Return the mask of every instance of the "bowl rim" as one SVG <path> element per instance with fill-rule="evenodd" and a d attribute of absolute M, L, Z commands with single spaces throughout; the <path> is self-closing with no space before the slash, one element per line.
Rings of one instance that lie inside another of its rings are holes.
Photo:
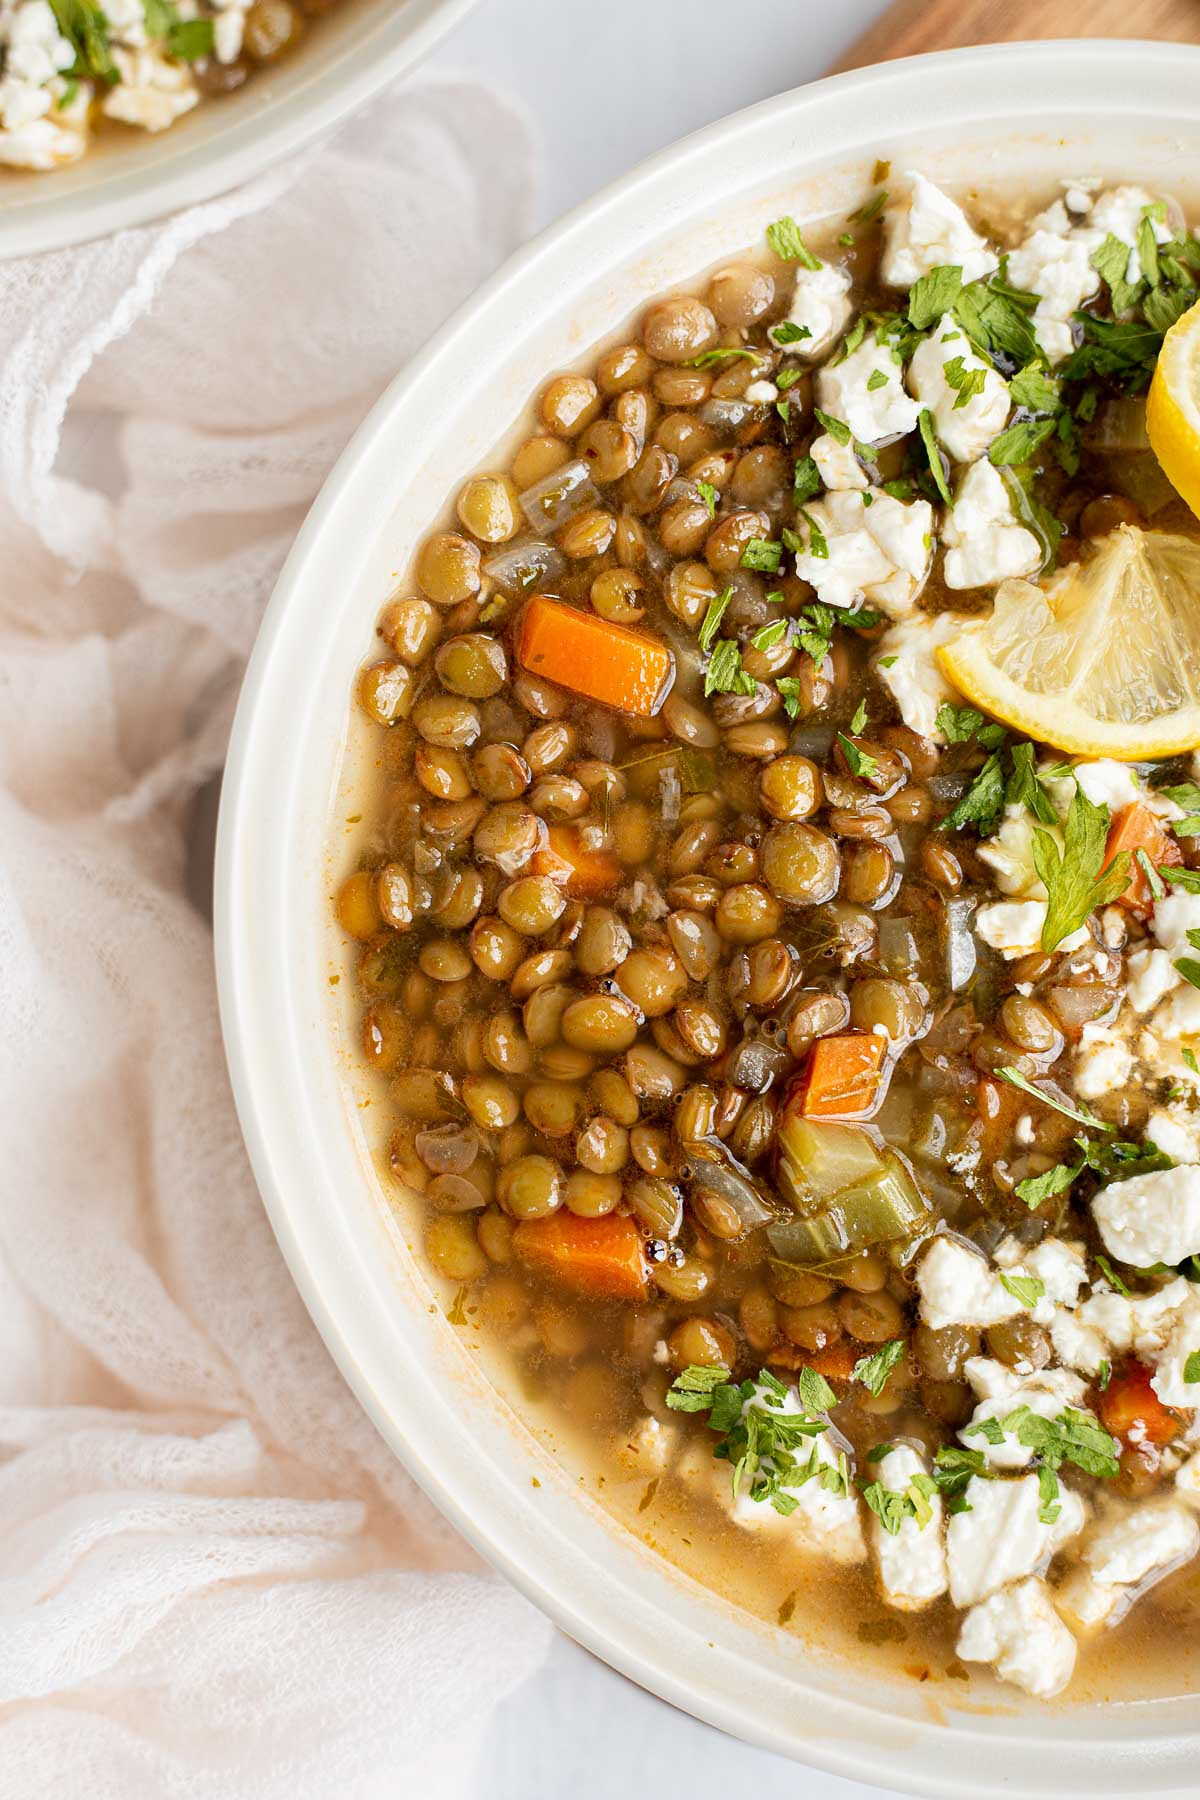
<path fill-rule="evenodd" d="M 378 1362 L 363 1345 L 363 1329 L 349 1287 L 340 1304 L 333 1297 L 347 1270 L 313 1267 L 317 1246 L 314 1212 L 281 1184 L 276 1160 L 286 1152 L 278 1127 L 266 1124 L 270 1075 L 263 1052 L 279 1040 L 253 997 L 252 935 L 240 906 L 262 873 L 263 807 L 272 747 L 263 739 L 288 641 L 303 630 L 304 590 L 311 610 L 319 565 L 338 543 L 340 514 L 411 398 L 454 364 L 501 297 L 534 281 L 543 265 L 635 199 L 668 187 L 735 140 L 835 103 L 868 119 L 850 131 L 864 145 L 872 136 L 870 100 L 930 78 L 970 92 L 972 75 L 1030 80 L 1017 99 L 982 110 L 1015 128 L 1053 63 L 1069 55 L 1076 72 L 1073 117 L 1083 116 L 1086 82 L 1107 78 L 1114 106 L 1132 120 L 1150 124 L 1164 92 L 1176 97 L 1181 67 L 1191 71 L 1186 117 L 1200 125 L 1200 48 L 1152 41 L 1079 39 L 968 47 L 845 72 L 761 102 L 690 134 L 648 159 L 559 220 L 507 261 L 451 318 L 385 390 L 332 470 L 306 519 L 276 585 L 246 672 L 231 738 L 219 819 L 214 892 L 215 948 L 221 1018 L 234 1095 L 252 1167 L 271 1223 L 305 1304 L 346 1379 L 399 1459 L 470 1543 L 576 1640 L 656 1695 L 736 1736 L 848 1778 L 958 1800 L 967 1766 L 943 1759 L 957 1730 L 933 1723 L 902 1727 L 919 1766 L 847 1746 L 845 1732 L 805 1737 L 810 1720 L 782 1721 L 723 1690 L 720 1671 L 678 1673 L 655 1644 L 594 1593 L 587 1603 L 547 1569 L 550 1552 L 541 1536 L 513 1530 L 500 1496 L 491 1526 L 475 1513 L 422 1415 L 423 1392 L 398 1410 L 380 1403 Z M 1073 1786 L 1063 1792 L 1126 1793 L 1108 1783 L 1155 1765 L 1160 1785 L 1146 1791 L 1183 1798 L 1198 1736 L 1189 1717 L 1183 1727 L 1156 1702 L 1166 1733 L 1139 1735 L 1135 1722 L 1150 1717 L 1142 1706 L 1088 1707 L 1076 1715 L 1104 1733 L 1098 1755 L 1071 1739 Z M 1003 1740 L 1018 1761 L 1007 1766 L 970 1765 L 974 1793 L 1042 1796 L 1048 1768 L 1042 1722 L 1068 1716 L 1050 1709 Z M 870 1705 L 840 1694 L 831 1702 L 843 1722 L 868 1719 Z M 979 1734 L 962 1732 L 978 1759 Z M 1152 76 L 1159 81 L 1159 95 L 1146 97 Z"/>
<path fill-rule="evenodd" d="M 112 174 L 94 187 L 67 194 L 54 194 L 0 215 L 0 261 L 63 249 L 133 228 L 150 225 L 184 209 L 211 201 L 246 183 L 323 136 L 422 58 L 476 7 L 478 0 L 406 0 L 392 15 L 374 20 L 356 51 L 370 50 L 370 56 L 344 54 L 309 75 L 301 89 L 266 103 L 262 109 L 239 119 L 201 146 L 183 145 L 161 168 L 122 167 L 119 148 L 112 153 Z M 316 42 L 307 53 L 313 64 L 321 63 L 320 45 Z"/>

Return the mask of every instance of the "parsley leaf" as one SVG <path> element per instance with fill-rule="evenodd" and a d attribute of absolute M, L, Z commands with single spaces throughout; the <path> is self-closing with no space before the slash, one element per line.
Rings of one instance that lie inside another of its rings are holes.
<path fill-rule="evenodd" d="M 1157 872 L 1167 883 L 1185 892 L 1200 893 L 1200 870 L 1192 870 L 1160 865 Z"/>
<path fill-rule="evenodd" d="M 1045 1524 L 1054 1524 L 1061 1515 L 1061 1504 L 1059 1500 L 1060 1487 L 1056 1473 L 1048 1465 L 1044 1464 L 1038 1468 L 1039 1502 L 1038 1519 Z"/>
<path fill-rule="evenodd" d="M 970 787 L 943 822 L 945 829 L 959 830 L 968 824 L 976 825 L 981 835 L 987 835 L 996 827 L 1003 812 L 1005 801 L 1005 782 L 1000 752 L 992 752 L 974 779 Z"/>
<path fill-rule="evenodd" d="M 696 484 L 698 490 L 711 518 L 715 518 L 716 500 L 717 496 L 715 487 L 710 483 L 700 480 Z"/>
<path fill-rule="evenodd" d="M 769 335 L 777 346 L 782 347 L 802 341 L 812 336 L 811 329 L 790 320 L 783 320 L 769 329 Z"/>
<path fill-rule="evenodd" d="M 775 684 L 783 702 L 786 715 L 793 720 L 799 716 L 802 702 L 800 681 L 798 677 L 788 676 L 777 677 Z"/>
<path fill-rule="evenodd" d="M 812 1414 L 825 1412 L 837 1403 L 837 1395 L 826 1379 L 817 1371 L 807 1365 L 801 1368 L 797 1382 L 798 1391 L 805 1409 Z"/>
<path fill-rule="evenodd" d="M 215 20 L 198 18 L 189 20 L 175 20 L 171 25 L 166 38 L 166 47 L 169 55 L 176 60 L 186 62 L 197 61 L 213 55 L 215 45 Z"/>
<path fill-rule="evenodd" d="M 1038 1207 L 1047 1199 L 1068 1189 L 1085 1165 L 1081 1162 L 1073 1167 L 1059 1163 L 1041 1175 L 1028 1177 L 1016 1185 L 1015 1191 L 1018 1198 L 1031 1209 Z"/>
<path fill-rule="evenodd" d="M 934 1460 L 933 1479 L 944 1497 L 950 1502 L 948 1510 L 954 1512 L 971 1510 L 965 1499 L 965 1492 L 972 1478 L 991 1479 L 993 1475 L 983 1451 L 948 1444 L 939 1449 Z"/>
<path fill-rule="evenodd" d="M 1037 365 L 1031 365 L 1015 374 L 1010 384 L 1010 393 L 1014 404 L 1034 413 L 1056 413 L 1061 407 L 1059 383 Z"/>
<path fill-rule="evenodd" d="M 962 290 L 962 267 L 957 265 L 940 265 L 913 283 L 908 300 L 908 319 L 915 330 L 923 331 L 935 324 L 942 316 L 955 308 Z"/>
<path fill-rule="evenodd" d="M 1189 1353 L 1184 1363 L 1183 1378 L 1186 1384 L 1200 1383 L 1200 1350 Z"/>
<path fill-rule="evenodd" d="M 929 409 L 925 408 L 920 413 L 918 423 L 921 440 L 925 450 L 931 475 L 938 494 L 947 506 L 952 503 L 941 452 L 936 441 L 933 416 Z"/>
<path fill-rule="evenodd" d="M 1045 1105 L 1080 1124 L 1105 1132 L 1111 1132 L 1114 1128 L 1098 1118 L 1082 1103 L 1076 1108 L 1037 1087 L 1015 1067 L 1008 1065 L 997 1069 L 996 1074 L 1010 1085 L 1027 1093 Z"/>
<path fill-rule="evenodd" d="M 757 682 L 743 669 L 739 645 L 732 639 L 721 639 L 713 647 L 705 673 L 704 695 L 705 699 L 718 692 L 751 695 L 757 691 Z"/>
<path fill-rule="evenodd" d="M 971 399 L 984 391 L 988 371 L 981 367 L 967 368 L 964 357 L 958 356 L 948 359 L 943 368 L 943 374 L 948 386 L 957 393 L 954 410 L 964 407 Z"/>
<path fill-rule="evenodd" d="M 717 347 L 702 352 L 686 360 L 684 366 L 705 369 L 718 366 L 732 359 L 749 359 L 757 364 L 765 360 L 759 351 L 746 347 Z"/>
<path fill-rule="evenodd" d="M 783 546 L 780 541 L 757 538 L 752 538 L 746 543 L 741 559 L 741 567 L 749 569 L 773 574 L 778 573 L 783 553 Z"/>
<path fill-rule="evenodd" d="M 814 408 L 814 416 L 827 434 L 838 444 L 843 447 L 849 445 L 852 435 L 848 424 L 824 412 L 819 408 Z"/>
<path fill-rule="evenodd" d="M 863 750 L 844 734 L 839 731 L 836 735 L 851 774 L 868 780 L 878 772 L 878 759 Z"/>
<path fill-rule="evenodd" d="M 698 640 L 701 650 L 705 652 L 711 650 L 719 626 L 733 595 L 733 587 L 729 587 L 710 601 L 698 633 Z"/>
<path fill-rule="evenodd" d="M 866 700 L 862 699 L 859 704 L 851 721 L 850 730 L 851 734 L 856 737 L 860 735 L 866 726 L 868 714 Z"/>
<path fill-rule="evenodd" d="M 1016 423 L 998 435 L 989 447 L 988 456 L 994 467 L 1027 463 L 1033 454 L 1056 430 L 1056 420 L 1052 418 L 1040 418 Z"/>
<path fill-rule="evenodd" d="M 1145 282 L 1129 283 L 1126 278 L 1131 247 L 1110 232 L 1092 254 L 1090 259 L 1091 265 L 1109 286 L 1113 314 L 1121 314 L 1131 311 L 1145 290 Z"/>
<path fill-rule="evenodd" d="M 1045 1284 L 1039 1277 L 1010 1275 L 1001 1272 L 999 1279 L 1002 1286 L 1023 1306 L 1031 1311 L 1045 1294 Z"/>
<path fill-rule="evenodd" d="M 826 1430 L 826 1422 L 802 1412 L 784 1411 L 789 1389 L 767 1370 L 760 1370 L 757 1380 L 733 1385 L 727 1369 L 692 1365 L 681 1373 L 667 1394 L 667 1404 L 675 1410 L 709 1413 L 708 1426 L 721 1436 L 713 1451 L 714 1458 L 733 1464 L 733 1493 L 746 1492 L 752 1500 L 770 1504 L 785 1517 L 796 1509 L 797 1498 L 791 1490 L 814 1478 L 830 1492 L 848 1492 L 849 1474 L 844 1455 L 831 1463 L 821 1458 L 813 1440 Z M 795 1452 L 807 1443 L 812 1445 L 807 1461 L 800 1461 Z"/>
<path fill-rule="evenodd" d="M 820 491 L 823 484 L 817 464 L 810 454 L 796 461 L 793 482 L 793 501 L 797 509 L 801 508 L 806 501 L 814 497 Z"/>
<path fill-rule="evenodd" d="M 666 1395 L 666 1404 L 673 1410 L 689 1412 L 710 1410 L 716 1390 L 730 1381 L 730 1370 L 722 1365 L 689 1365 L 677 1378 Z"/>
<path fill-rule="evenodd" d="M 884 1343 L 877 1351 L 860 1359 L 852 1368 L 852 1380 L 862 1382 L 876 1399 L 882 1394 L 893 1371 L 904 1355 L 906 1344 L 905 1339 L 895 1339 Z"/>
<path fill-rule="evenodd" d="M 1122 1297 L 1128 1298 L 1131 1291 L 1125 1282 L 1115 1271 L 1110 1260 L 1103 1254 L 1097 1253 L 1094 1259 L 1102 1274 L 1115 1292 Z"/>
<path fill-rule="evenodd" d="M 101 7 L 92 0 L 49 0 L 60 33 L 74 49 L 76 59 L 70 73 L 78 77 L 97 78 L 110 84 L 116 82 L 118 74 L 109 46 L 109 25 Z"/>
<path fill-rule="evenodd" d="M 1029 742 L 1022 742 L 1011 747 L 1012 771 L 1006 787 L 1006 800 L 1008 804 L 1022 805 L 1044 824 L 1057 824 L 1057 814 L 1043 781 L 1037 771 L 1035 746 Z"/>
<path fill-rule="evenodd" d="M 773 253 L 783 260 L 799 262 L 805 269 L 816 270 L 823 266 L 820 260 L 808 248 L 794 219 L 789 214 L 768 226 L 766 232 L 767 241 Z"/>
<path fill-rule="evenodd" d="M 1006 373 L 1040 359 L 1041 353 L 1029 316 L 1037 302 L 1036 296 L 1022 295 L 995 277 L 974 282 L 964 287 L 953 307 L 953 313 L 973 343 Z"/>
<path fill-rule="evenodd" d="M 1104 1479 L 1111 1479 L 1119 1473 L 1119 1445 L 1090 1414 L 1068 1407 L 1055 1419 L 1047 1419 L 1021 1405 L 1002 1420 L 1006 1434 L 1015 1434 L 1019 1443 L 1034 1451 L 1048 1469 L 1056 1470 L 1064 1463 L 1071 1463 L 1086 1473 Z"/>
<path fill-rule="evenodd" d="M 784 619 L 775 619 L 760 627 L 751 639 L 752 647 L 757 651 L 762 652 L 772 649 L 785 638 L 789 623 Z"/>
<path fill-rule="evenodd" d="M 799 515 L 808 527 L 809 533 L 807 552 L 817 559 L 827 559 L 829 555 L 828 542 L 818 521 L 807 510 L 800 508 Z"/>
<path fill-rule="evenodd" d="M 1094 804 L 1077 785 L 1065 823 L 1063 852 L 1048 831 L 1034 829 L 1031 848 L 1033 863 L 1048 892 L 1049 902 L 1042 934 L 1042 948 L 1049 953 L 1083 924 L 1093 910 L 1118 898 L 1130 884 L 1128 852 L 1122 851 L 1102 870 L 1110 817 L 1108 806 Z"/>

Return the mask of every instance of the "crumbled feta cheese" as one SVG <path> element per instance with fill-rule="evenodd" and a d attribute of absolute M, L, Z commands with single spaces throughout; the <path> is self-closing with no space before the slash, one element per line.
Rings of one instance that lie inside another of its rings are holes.
<path fill-rule="evenodd" d="M 881 279 L 888 285 L 904 289 L 939 265 L 960 265 L 965 283 L 989 274 L 998 267 L 998 258 L 986 241 L 973 229 L 959 205 L 918 171 L 910 172 L 911 191 L 900 204 L 889 207 L 885 217 L 885 240 L 881 266 Z"/>
<path fill-rule="evenodd" d="M 1075 1639 L 1055 1611 L 1048 1588 L 1041 1580 L 1027 1580 L 989 1598 L 966 1615 L 957 1641 L 957 1653 L 965 1661 L 991 1662 L 999 1677 L 1039 1699 L 1049 1699 L 1063 1690 L 1073 1675 L 1077 1653 Z"/>
<path fill-rule="evenodd" d="M 48 0 L 20 0 L 15 6 L 10 2 L 0 8 L 0 63 L 5 71 L 0 81 L 0 165 L 43 171 L 78 159 L 87 145 L 87 108 L 91 94 L 90 84 L 80 83 L 73 101 L 67 102 L 68 89 L 62 73 L 75 62 L 75 50 L 60 30 Z"/>
<path fill-rule="evenodd" d="M 676 1443 L 675 1430 L 648 1412 L 641 1418 L 636 1426 L 622 1437 L 617 1445 L 615 1455 L 617 1463 L 625 1473 L 631 1476 L 660 1474 L 665 1470 Z"/>
<path fill-rule="evenodd" d="M 114 39 L 119 43 L 132 47 L 145 46 L 147 39 L 143 0 L 105 0 L 104 10 Z"/>
<path fill-rule="evenodd" d="M 891 350 L 869 335 L 856 350 L 839 362 L 822 367 L 816 375 L 817 404 L 824 413 L 845 423 L 856 440 L 868 445 L 903 436 L 915 428 L 921 408 L 904 390 L 901 367 Z"/>
<path fill-rule="evenodd" d="M 1015 1316 L 1023 1310 L 1020 1301 L 1005 1288 L 982 1254 L 961 1241 L 945 1234 L 934 1238 L 918 1267 L 917 1284 L 924 1322 L 935 1331 L 951 1325 L 967 1325 L 985 1328 Z"/>
<path fill-rule="evenodd" d="M 1013 960 L 1039 950 L 1047 913 L 1047 902 L 1040 900 L 994 903 L 979 909 L 975 914 L 974 927 L 978 936 L 1007 960 Z M 1091 940 L 1085 926 L 1063 939 L 1057 948 L 1064 952 L 1081 948 Z"/>
<path fill-rule="evenodd" d="M 1200 1350 L 1200 1294 L 1195 1285 L 1189 1283 L 1189 1291 L 1182 1304 L 1172 1316 L 1169 1335 L 1163 1348 L 1156 1358 L 1156 1370 L 1151 1379 L 1152 1388 L 1165 1405 L 1180 1408 L 1194 1408 L 1200 1405 L 1200 1382 L 1188 1382 L 1186 1378 L 1187 1365 L 1191 1356 Z"/>
<path fill-rule="evenodd" d="M 1006 1276 L 1031 1277 L 1040 1282 L 1044 1292 L 1030 1311 L 1035 1323 L 1049 1325 L 1057 1307 L 1074 1305 L 1086 1277 L 1086 1259 L 1082 1246 L 1054 1237 L 1047 1237 L 1032 1247 L 1023 1245 L 1012 1235 L 997 1245 L 992 1257 L 997 1269 Z"/>
<path fill-rule="evenodd" d="M 905 1517 L 896 1535 L 888 1533 L 873 1513 L 870 1520 L 870 1538 L 877 1560 L 881 1585 L 890 1605 L 904 1611 L 919 1610 L 946 1592 L 948 1578 L 943 1540 L 943 1501 L 938 1493 L 928 1497 L 930 1515 L 922 1526 L 915 1517 Z M 929 1475 L 928 1462 L 912 1448 L 901 1444 L 890 1450 L 877 1467 L 876 1477 L 887 1490 L 900 1495 L 907 1492 L 914 1475 Z"/>
<path fill-rule="evenodd" d="M 945 743 L 944 734 L 937 729 L 936 718 L 943 705 L 960 703 L 961 695 L 944 679 L 933 652 L 961 629 L 965 617 L 952 611 L 933 615 L 916 613 L 889 628 L 879 643 L 873 671 L 892 694 L 905 726 L 936 743 Z"/>
<path fill-rule="evenodd" d="M 1052 364 L 1064 360 L 1074 348 L 1072 315 L 1100 289 L 1100 278 L 1089 259 L 1098 240 L 1093 234 L 1039 226 L 1008 256 L 1008 280 L 1015 286 L 1040 297 L 1031 319 L 1039 342 Z"/>
<path fill-rule="evenodd" d="M 1139 1014 L 1149 1013 L 1180 981 L 1170 954 L 1162 949 L 1140 948 L 1129 953 L 1126 963 L 1126 998 L 1130 1006 Z"/>
<path fill-rule="evenodd" d="M 1009 493 L 1001 474 L 988 460 L 981 460 L 971 465 L 958 485 L 953 505 L 944 513 L 943 540 L 946 547 L 943 572 L 947 587 L 958 590 L 993 585 L 1007 578 L 1029 575 L 1039 568 L 1043 559 L 1043 549 L 1034 535 L 1019 523 L 1012 509 Z"/>
<path fill-rule="evenodd" d="M 862 465 L 851 446 L 840 444 L 828 434 L 821 434 L 812 443 L 810 451 L 826 490 L 866 490 L 870 484 Z"/>
<path fill-rule="evenodd" d="M 1200 1509 L 1200 1451 L 1196 1451 L 1178 1470 L 1175 1477 L 1175 1485 L 1178 1496 L 1185 1504 Z"/>
<path fill-rule="evenodd" d="M 952 1514 L 947 1524 L 947 1555 L 951 1598 L 956 1606 L 971 1606 L 1014 1581 L 1039 1571 L 1060 1548 L 1080 1533 L 1087 1519 L 1086 1509 L 1078 1493 L 1060 1483 L 1058 1517 L 1050 1524 L 1039 1519 L 1042 1501 L 1036 1474 L 990 1479 L 972 1476 L 965 1493 L 970 1510 Z"/>
<path fill-rule="evenodd" d="M 1126 1509 L 1092 1528 L 1081 1548 L 1081 1567 L 1062 1584 L 1057 1597 L 1061 1609 L 1086 1630 L 1117 1622 L 1137 1595 L 1192 1558 L 1200 1547 L 1200 1526 L 1190 1512 L 1171 1502 L 1157 1502 Z"/>
<path fill-rule="evenodd" d="M 795 1510 L 784 1516 L 767 1500 L 754 1500 L 743 1486 L 732 1503 L 733 1522 L 747 1528 L 768 1528 L 795 1531 L 834 1561 L 843 1564 L 857 1563 L 867 1556 L 859 1501 L 855 1490 L 831 1492 L 815 1477 L 782 1486 L 782 1491 L 796 1501 Z M 814 1451 L 821 1465 L 835 1469 L 840 1456 L 849 1452 L 849 1443 L 831 1427 L 806 1442 L 796 1454 L 798 1463 L 807 1465 Z M 768 1410 L 798 1415 L 805 1410 L 793 1386 L 782 1401 L 758 1385 L 745 1405 L 769 1403 Z M 765 1458 L 763 1467 L 772 1469 L 770 1458 Z"/>
<path fill-rule="evenodd" d="M 878 492 L 869 508 L 855 492 L 830 492 L 806 509 L 825 539 L 826 556 L 817 556 L 809 547 L 813 538 L 808 523 L 800 521 L 806 547 L 795 555 L 796 574 L 813 585 L 822 603 L 845 609 L 867 600 L 894 619 L 909 614 L 929 571 L 932 511 L 927 501 L 901 502 Z"/>
<path fill-rule="evenodd" d="M 1200 1034 L 1200 991 L 1181 979 L 1156 1011 L 1150 1022 L 1151 1029 L 1158 1037 L 1177 1040 L 1189 1038 Z"/>
<path fill-rule="evenodd" d="M 1126 270 L 1126 281 L 1133 285 L 1142 278 L 1141 260 L 1136 247 L 1138 234 L 1145 209 L 1155 204 L 1154 197 L 1142 187 L 1122 186 L 1102 193 L 1093 205 L 1088 222 L 1092 249 L 1099 245 L 1105 236 L 1111 234 L 1129 246 L 1130 252 Z M 1155 243 L 1166 243 L 1172 234 L 1164 219 L 1151 219 Z"/>
<path fill-rule="evenodd" d="M 1176 1162 L 1186 1164 L 1200 1163 L 1200 1116 L 1176 1104 L 1152 1111 L 1146 1126 L 1145 1137 Z"/>
<path fill-rule="evenodd" d="M 1152 922 L 1152 930 L 1156 941 L 1172 958 L 1193 956 L 1195 952 L 1188 939 L 1188 931 L 1200 928 L 1200 895 L 1183 892 L 1170 892 L 1155 904 Z"/>
<path fill-rule="evenodd" d="M 1046 1420 L 1059 1417 L 1066 1407 L 1083 1408 L 1087 1390 L 1082 1378 L 1066 1369 L 1049 1369 L 1023 1374 L 985 1356 L 969 1358 L 965 1366 L 966 1378 L 980 1399 L 968 1424 L 958 1434 L 965 1446 L 981 1450 L 989 1467 L 1006 1470 L 1019 1470 L 1031 1465 L 1034 1449 L 1021 1444 L 1015 1432 L 1006 1434 L 996 1445 L 975 1428 L 985 1419 L 1002 1419 L 1022 1406 Z"/>
<path fill-rule="evenodd" d="M 133 50 L 114 45 L 112 55 L 121 79 L 107 92 L 101 104 L 102 111 L 109 117 L 154 133 L 162 131 L 197 104 L 200 96 L 191 70 L 185 65 L 171 61 L 152 46 Z"/>
<path fill-rule="evenodd" d="M 1076 1095 L 1085 1100 L 1092 1100 L 1125 1087 L 1132 1070 L 1133 1058 L 1128 1042 L 1111 1026 L 1100 1022 L 1089 1022 L 1083 1026 L 1079 1046 L 1074 1057 L 1073 1078 Z"/>
<path fill-rule="evenodd" d="M 1200 1168 L 1184 1166 L 1135 1176 L 1109 1185 L 1098 1193 L 1091 1204 L 1094 1217 L 1109 1255 L 1137 1268 L 1162 1263 L 1174 1266 L 1200 1250 Z"/>
<path fill-rule="evenodd" d="M 214 22 L 214 50 L 217 61 L 223 64 L 230 64 L 237 60 L 242 48 L 247 7 L 236 0 L 215 0 L 218 9 Z"/>
<path fill-rule="evenodd" d="M 1061 845 L 1061 834 L 1056 828 L 1040 825 L 1024 805 L 1011 804 L 1006 807 L 1002 823 L 993 836 L 979 843 L 978 856 L 994 871 L 996 887 L 1003 893 L 1027 899 L 1048 900 L 1047 891 L 1036 871 L 1032 856 L 1033 828 L 1049 830 Z"/>
<path fill-rule="evenodd" d="M 931 410 L 937 437 L 952 462 L 969 463 L 981 457 L 1004 426 L 1010 410 L 1009 386 L 993 367 L 975 352 L 962 328 L 950 314 L 944 315 L 935 330 L 920 343 L 909 364 L 908 385 L 923 407 Z M 948 366 L 958 363 L 962 372 L 983 372 L 982 390 L 968 397 L 948 379 Z"/>
<path fill-rule="evenodd" d="M 773 382 L 765 379 L 759 379 L 750 383 L 745 390 L 743 397 L 746 401 L 756 404 L 767 405 L 775 404 L 779 397 L 779 390 Z"/>
<path fill-rule="evenodd" d="M 1106 805 L 1114 813 L 1142 797 L 1142 785 L 1129 765 L 1109 759 L 1076 764 L 1073 771 L 1075 782 L 1089 800 L 1098 805 Z"/>
<path fill-rule="evenodd" d="M 1097 1374 L 1103 1361 L 1114 1362 L 1132 1350 L 1137 1356 L 1151 1360 L 1163 1349 L 1181 1309 L 1189 1303 L 1190 1285 L 1182 1276 L 1153 1294 L 1126 1297 L 1104 1286 L 1096 1288 L 1090 1298 L 1072 1312 L 1061 1308 L 1051 1325 L 1051 1337 L 1057 1355 L 1065 1363 L 1087 1374 Z"/>
<path fill-rule="evenodd" d="M 852 310 L 850 296 L 851 278 L 843 269 L 824 263 L 817 269 L 799 268 L 796 274 L 794 292 L 788 316 L 789 321 L 808 333 L 803 339 L 785 344 L 788 353 L 809 361 L 818 360 L 844 331 Z"/>

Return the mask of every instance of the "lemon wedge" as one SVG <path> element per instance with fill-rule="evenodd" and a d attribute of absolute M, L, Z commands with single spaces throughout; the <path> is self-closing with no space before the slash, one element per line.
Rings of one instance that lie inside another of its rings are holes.
<path fill-rule="evenodd" d="M 1195 515 L 1200 516 L 1200 301 L 1179 318 L 1166 334 L 1158 357 L 1146 404 L 1146 426 L 1150 444 L 1165 474 Z"/>
<path fill-rule="evenodd" d="M 1069 567 L 1044 588 L 1022 580 L 1007 580 L 998 587 L 992 614 L 968 625 L 934 652 L 943 674 L 977 707 L 1024 734 L 1071 754 L 1129 761 L 1157 758 L 1200 746 L 1200 543 L 1183 536 L 1124 527 L 1098 542 L 1088 561 Z"/>

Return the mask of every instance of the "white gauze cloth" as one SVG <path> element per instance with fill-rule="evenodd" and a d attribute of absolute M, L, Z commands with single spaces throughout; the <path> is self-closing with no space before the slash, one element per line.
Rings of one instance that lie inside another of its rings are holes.
<path fill-rule="evenodd" d="M 294 1292 L 255 1192 L 234 1118 L 218 1030 L 208 928 L 185 896 L 186 830 L 195 790 L 219 767 L 240 673 L 277 568 L 331 460 L 390 375 L 527 230 L 534 183 L 527 126 L 479 87 L 430 82 L 393 91 L 322 149 L 229 198 L 95 246 L 0 267 L 0 1794 L 7 1800 L 319 1800 L 459 1794 L 490 1710 L 546 1653 L 549 1625 L 479 1563 L 409 1481 L 342 1383 Z"/>

